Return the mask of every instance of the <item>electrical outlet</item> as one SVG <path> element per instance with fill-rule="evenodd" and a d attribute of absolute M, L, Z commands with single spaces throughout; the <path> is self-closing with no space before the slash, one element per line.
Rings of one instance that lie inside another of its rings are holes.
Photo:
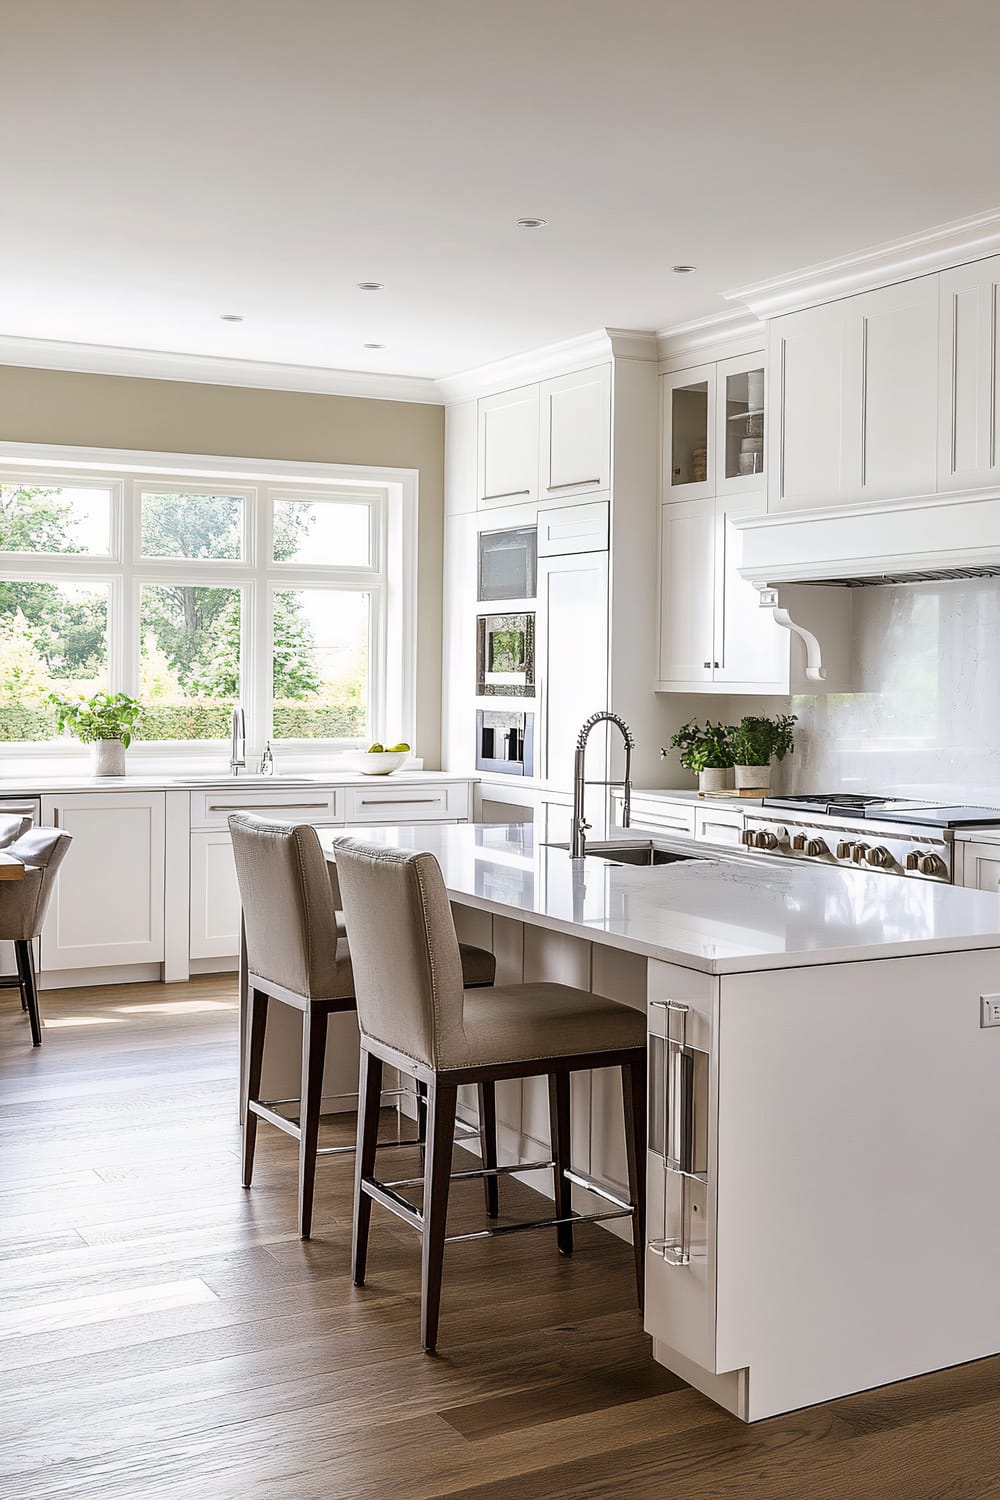
<path fill-rule="evenodd" d="M 980 1024 L 982 1028 L 1000 1026 L 1000 995 L 992 994 L 980 996 L 981 1012 Z"/>

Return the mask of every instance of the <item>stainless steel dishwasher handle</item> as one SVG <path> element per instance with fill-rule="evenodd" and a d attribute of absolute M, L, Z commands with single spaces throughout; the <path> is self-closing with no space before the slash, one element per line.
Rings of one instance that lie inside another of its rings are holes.
<path fill-rule="evenodd" d="M 691 1261 L 691 1219 L 690 1182 L 708 1183 L 708 1175 L 695 1166 L 695 1058 L 702 1050 L 690 1045 L 687 1039 L 687 1025 L 690 1007 L 680 1001 L 650 1001 L 650 1006 L 666 1011 L 663 1076 L 663 1152 L 650 1147 L 653 1154 L 660 1156 L 666 1178 L 679 1178 L 679 1199 L 676 1232 L 671 1232 L 669 1205 L 669 1180 L 664 1183 L 663 1236 L 647 1240 L 647 1248 L 670 1266 L 686 1267 Z M 680 1037 L 672 1035 L 671 1021 L 674 1016 L 680 1019 Z"/>

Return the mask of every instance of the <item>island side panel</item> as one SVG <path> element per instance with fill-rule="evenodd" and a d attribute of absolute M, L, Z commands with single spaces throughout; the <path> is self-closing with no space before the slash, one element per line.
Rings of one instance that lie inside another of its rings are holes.
<path fill-rule="evenodd" d="M 980 996 L 1000 990 L 1000 951 L 984 950 L 728 976 L 721 979 L 719 1040 L 717 1369 L 749 1366 L 749 1416 L 751 1420 L 1000 1352 L 1000 1198 L 995 1167 L 1000 1141 L 1000 1029 L 980 1028 Z"/>

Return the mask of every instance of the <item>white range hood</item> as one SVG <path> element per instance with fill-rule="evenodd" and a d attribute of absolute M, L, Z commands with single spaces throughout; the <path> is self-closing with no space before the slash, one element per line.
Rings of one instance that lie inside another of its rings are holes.
<path fill-rule="evenodd" d="M 1000 494 L 938 494 L 909 500 L 868 503 L 732 519 L 743 540 L 741 575 L 760 588 L 789 583 L 823 583 L 859 586 L 925 580 L 1000 575 Z"/>

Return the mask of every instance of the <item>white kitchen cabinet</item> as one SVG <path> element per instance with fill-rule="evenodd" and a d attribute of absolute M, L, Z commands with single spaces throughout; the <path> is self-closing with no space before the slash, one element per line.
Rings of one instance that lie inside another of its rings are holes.
<path fill-rule="evenodd" d="M 714 442 L 715 493 L 719 496 L 754 494 L 762 497 L 753 508 L 758 512 L 764 509 L 765 360 L 762 350 L 718 362 L 716 366 L 716 404 Z"/>
<path fill-rule="evenodd" d="M 470 814 L 470 786 L 465 782 L 394 786 L 375 780 L 373 785 L 347 787 L 344 792 L 345 822 L 350 823 L 412 823 L 426 821 L 466 821 Z"/>
<path fill-rule="evenodd" d="M 608 707 L 608 555 L 605 551 L 540 558 L 538 566 L 538 610 L 536 626 L 536 648 L 539 664 L 541 729 L 540 760 L 542 780 L 565 786 L 571 784 L 575 743 L 581 725 L 592 713 Z M 592 735 L 593 775 L 600 776 L 602 730 Z"/>
<path fill-rule="evenodd" d="M 537 499 L 539 459 L 539 403 L 538 386 L 533 384 L 480 399 L 478 448 L 479 508 L 533 502 Z"/>
<path fill-rule="evenodd" d="M 539 500 L 554 500 L 589 491 L 607 490 L 610 486 L 611 450 L 611 365 L 604 365 L 543 381 L 539 387 Z"/>
<path fill-rule="evenodd" d="M 686 502 L 715 495 L 716 480 L 716 364 L 710 363 L 661 376 L 661 499 L 665 502 Z"/>
<path fill-rule="evenodd" d="M 789 636 L 759 604 L 759 593 L 739 575 L 743 539 L 732 523 L 735 517 L 756 512 L 760 501 L 751 496 L 710 499 L 661 506 L 660 634 L 657 691 L 788 692 L 789 677 Z"/>
<path fill-rule="evenodd" d="M 956 846 L 956 857 L 961 859 L 961 866 L 956 872 L 957 881 L 964 886 L 979 890 L 1000 894 L 1000 844 L 959 840 Z"/>
<path fill-rule="evenodd" d="M 866 500 L 898 499 L 933 493 L 936 487 L 938 382 L 938 278 L 930 275 L 775 319 L 769 329 L 769 385 L 772 395 L 768 464 L 768 511 L 831 507 Z"/>
<path fill-rule="evenodd" d="M 593 551 L 607 551 L 609 544 L 610 506 L 608 501 L 591 501 L 586 503 L 539 510 L 537 528 L 537 551 L 539 556 L 550 556 Z"/>
<path fill-rule="evenodd" d="M 52 903 L 41 934 L 41 965 L 44 972 L 162 962 L 164 953 L 165 793 L 113 791 L 46 795 L 42 799 L 42 824 L 61 828 L 73 836 L 73 842 L 56 879 Z"/>
<path fill-rule="evenodd" d="M 713 681 L 715 613 L 715 559 L 716 529 L 714 497 L 680 503 L 664 504 L 661 508 L 658 685 L 676 682 L 707 684 Z"/>
<path fill-rule="evenodd" d="M 631 809 L 631 827 L 636 830 L 675 835 L 691 838 L 695 838 L 696 806 L 690 801 L 671 801 L 668 797 L 644 799 L 641 794 L 632 798 Z M 623 795 L 616 790 L 613 794 L 613 811 L 615 823 L 620 826 L 623 813 Z"/>
<path fill-rule="evenodd" d="M 938 485 L 940 490 L 967 489 L 996 484 L 1000 476 L 1000 453 L 998 449 L 998 427 L 1000 423 L 1000 393 L 998 389 L 998 307 L 1000 303 L 1000 257 L 993 257 L 942 272 L 939 279 L 940 301 Z"/>
<path fill-rule="evenodd" d="M 737 846 L 742 846 L 742 835 L 745 823 L 744 814 L 735 809 L 715 806 L 710 803 L 705 806 L 695 808 L 695 838 L 700 841 Z"/>
<path fill-rule="evenodd" d="M 224 829 L 192 830 L 190 848 L 190 915 L 189 950 L 191 959 L 201 959 L 236 956 L 239 951 L 241 903 L 230 834 Z"/>

